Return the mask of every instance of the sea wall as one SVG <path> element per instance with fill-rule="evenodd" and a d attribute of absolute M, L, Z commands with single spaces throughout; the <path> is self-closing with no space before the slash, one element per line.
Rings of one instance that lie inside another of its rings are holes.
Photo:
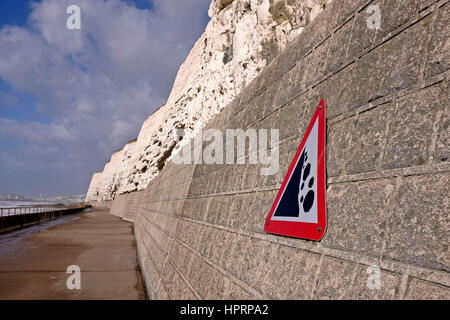
<path fill-rule="evenodd" d="M 62 209 L 64 210 L 57 210 L 45 212 L 24 214 L 20 215 L 4 216 L 0 217 L 0 234 L 8 232 L 38 224 L 50 221 L 55 220 L 64 215 L 66 215 L 78 213 L 88 208 L 87 206 L 81 206 L 81 207 Z"/>
<path fill-rule="evenodd" d="M 143 190 L 139 192 L 135 192 L 126 194 L 119 195 L 116 200 L 111 202 L 111 208 L 110 213 L 120 217 L 127 221 L 134 222 L 135 218 L 143 207 L 142 205 L 144 194 Z"/>
<path fill-rule="evenodd" d="M 448 246 L 450 166 L 449 115 L 449 28 L 450 6 L 449 1 L 390 1 L 347 0 L 333 2 L 205 127 L 223 130 L 232 128 L 280 129 L 280 169 L 276 175 L 264 176 L 259 175 L 261 165 L 178 165 L 170 160 L 143 192 L 118 195 L 112 204 L 116 211 L 133 216 L 140 266 L 151 299 L 237 299 L 258 298 L 309 299 L 450 299 L 450 255 Z M 316 242 L 273 235 L 264 233 L 264 221 L 318 103 L 323 98 L 326 102 L 327 133 L 326 152 L 327 187 L 326 192 L 328 227 L 323 239 Z M 370 4 L 378 4 L 381 10 L 381 29 L 368 29 L 366 9 Z M 380 289 L 370 289 L 367 283 L 370 269 L 380 267 Z"/>

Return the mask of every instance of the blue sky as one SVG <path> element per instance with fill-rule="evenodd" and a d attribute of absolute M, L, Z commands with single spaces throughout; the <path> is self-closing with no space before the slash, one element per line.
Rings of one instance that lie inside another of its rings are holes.
<path fill-rule="evenodd" d="M 43 0 L 2 0 L 0 3 L 0 27 L 3 25 L 10 25 L 25 26 L 27 23 L 27 19 L 32 9 L 30 3 L 31 2 L 40 2 Z M 127 0 L 123 2 L 133 5 L 140 9 L 152 10 L 153 6 L 153 0 Z M 72 2 L 76 4 L 76 1 Z"/>
<path fill-rule="evenodd" d="M 15 25 L 22 26 L 26 25 L 28 16 L 31 11 L 30 1 L 26 0 L 4 0 L 0 2 L 0 26 L 7 25 Z M 37 0 L 34 2 L 38 2 Z"/>
<path fill-rule="evenodd" d="M 35 100 L 33 96 L 28 95 L 25 93 L 17 92 L 0 77 L 0 118 L 6 118 L 15 119 L 19 121 L 31 121 L 47 122 L 50 120 L 48 115 L 39 114 L 35 107 Z M 7 25 L 12 25 L 22 27 L 27 27 L 27 19 L 32 9 L 31 5 L 29 0 L 7 0 L 0 2 L 0 28 Z"/>
<path fill-rule="evenodd" d="M 167 99 L 179 66 L 184 60 L 195 42 L 203 31 L 209 19 L 206 14 L 211 0 L 3 0 L 0 3 L 0 193 L 15 193 L 31 196 L 43 193 L 47 195 L 66 195 L 86 192 L 93 172 L 101 171 L 113 151 L 122 147 L 127 141 L 136 137 L 143 121 Z M 69 30 L 64 26 L 68 16 L 65 11 L 69 4 L 78 4 L 81 8 L 82 30 Z"/>

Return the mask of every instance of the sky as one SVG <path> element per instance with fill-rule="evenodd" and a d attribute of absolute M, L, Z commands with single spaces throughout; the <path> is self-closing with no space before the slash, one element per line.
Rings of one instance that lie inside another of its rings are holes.
<path fill-rule="evenodd" d="M 112 153 L 125 145 L 127 141 L 136 138 L 143 122 L 149 115 L 167 100 L 179 67 L 203 31 L 209 19 L 207 13 L 210 0 L 0 0 L 0 193 L 12 193 L 27 196 L 45 195 L 50 196 L 80 194 L 86 193 L 93 173 L 102 170 Z M 77 4 L 81 10 L 81 30 L 69 30 L 65 25 L 70 15 L 66 13 L 67 6 Z"/>

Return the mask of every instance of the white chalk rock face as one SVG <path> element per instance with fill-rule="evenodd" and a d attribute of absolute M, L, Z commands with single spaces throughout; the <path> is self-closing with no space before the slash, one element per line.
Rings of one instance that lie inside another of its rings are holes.
<path fill-rule="evenodd" d="M 114 153 L 109 161 L 105 166 L 103 172 L 94 174 L 92 178 L 88 192 L 86 197 L 86 201 L 106 201 L 113 200 L 119 189 L 125 182 L 126 175 L 133 155 L 136 144 L 136 140 L 132 140 L 127 143 L 124 148 Z"/>
<path fill-rule="evenodd" d="M 89 200 L 105 201 L 114 199 L 117 194 L 145 189 L 150 181 L 160 172 L 169 158 L 175 145 L 174 135 L 176 129 L 184 129 L 185 135 L 184 141 L 190 139 L 229 103 L 247 85 L 251 82 L 280 51 L 303 30 L 304 26 L 315 18 L 331 0 L 213 0 L 208 11 L 211 18 L 204 33 L 196 43 L 185 61 L 179 69 L 173 88 L 166 104 L 161 107 L 144 122 L 137 140 L 113 156 L 101 175 L 97 173 L 92 179 L 88 194 Z"/>
<path fill-rule="evenodd" d="M 95 201 L 99 199 L 100 199 L 100 193 L 99 188 L 102 182 L 102 178 L 103 173 L 101 172 L 97 172 L 92 176 L 88 192 L 87 193 L 85 201 Z"/>

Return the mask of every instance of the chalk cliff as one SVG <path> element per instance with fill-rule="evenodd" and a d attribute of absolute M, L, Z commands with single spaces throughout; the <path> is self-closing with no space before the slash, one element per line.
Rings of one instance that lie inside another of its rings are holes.
<path fill-rule="evenodd" d="M 87 197 L 87 201 L 97 200 L 102 201 L 112 200 L 119 194 L 145 189 L 150 181 L 162 170 L 175 145 L 174 130 L 181 128 L 185 130 L 185 141 L 192 137 L 240 93 L 291 40 L 293 40 L 332 0 L 213 0 L 210 6 L 209 13 L 211 19 L 202 35 L 196 43 L 185 61 L 179 69 L 173 88 L 166 104 L 161 107 L 144 122 L 136 142 L 129 144 L 114 154 L 102 173 L 96 173 L 92 178 Z"/>

